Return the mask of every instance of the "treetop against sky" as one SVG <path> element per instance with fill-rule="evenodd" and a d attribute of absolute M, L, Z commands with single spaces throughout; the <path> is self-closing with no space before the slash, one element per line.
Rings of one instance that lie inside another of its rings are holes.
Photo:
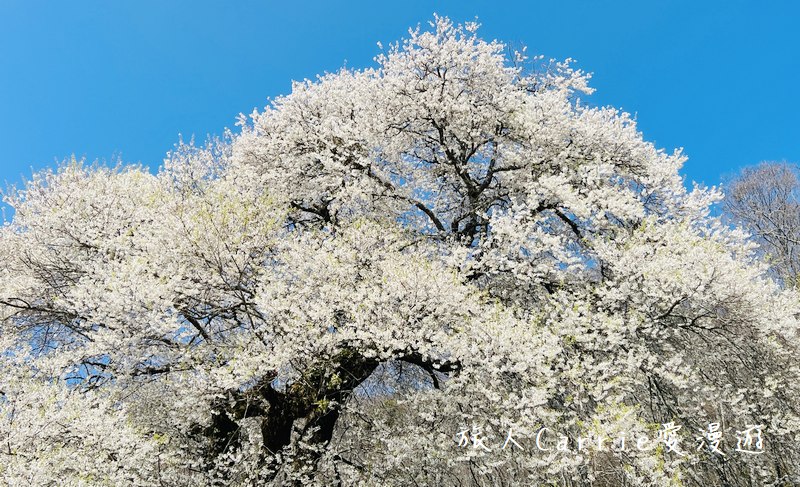
<path fill-rule="evenodd" d="M 483 36 L 529 47 L 529 54 L 561 59 L 575 58 L 580 69 L 594 74 L 591 84 L 598 92 L 585 99 L 590 104 L 615 106 L 635 115 L 645 136 L 669 152 L 683 146 L 689 158 L 683 172 L 689 179 L 716 185 L 723 175 L 762 160 L 799 160 L 800 148 L 795 115 L 800 109 L 800 98 L 794 85 L 800 71 L 795 30 L 800 7 L 792 1 L 760 2 L 731 1 L 597 2 L 587 0 L 558 2 L 507 1 L 497 6 L 478 1 L 377 3 L 360 1 L 343 3 L 314 1 L 301 4 L 247 1 L 224 5 L 217 2 L 79 2 L 75 3 L 1 2 L 0 16 L 0 182 L 17 183 L 34 168 L 49 166 L 74 154 L 79 158 L 139 162 L 155 169 L 178 138 L 220 133 L 234 122 L 236 114 L 265 106 L 268 99 L 290 92 L 290 82 L 337 69 L 344 63 L 353 68 L 373 66 L 378 42 L 388 43 L 406 34 L 407 27 L 430 19 L 434 11 L 458 21 L 480 20 Z"/>

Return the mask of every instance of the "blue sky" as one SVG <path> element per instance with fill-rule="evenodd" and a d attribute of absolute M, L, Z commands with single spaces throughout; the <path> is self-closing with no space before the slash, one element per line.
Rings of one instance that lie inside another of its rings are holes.
<path fill-rule="evenodd" d="M 527 45 L 529 53 L 558 58 L 575 57 L 580 68 L 594 73 L 592 104 L 617 106 L 636 115 L 645 137 L 668 151 L 682 146 L 690 158 L 684 170 L 687 179 L 715 185 L 739 168 L 766 160 L 800 161 L 800 96 L 796 87 L 800 78 L 799 1 L 536 1 L 364 2 L 310 1 L 302 2 L 242 1 L 94 1 L 50 2 L 0 0 L 0 182 L 18 183 L 34 169 L 50 166 L 74 153 L 80 158 L 140 162 L 156 169 L 179 136 L 203 138 L 234 125 L 236 114 L 265 106 L 268 98 L 289 92 L 291 80 L 307 78 L 342 66 L 363 67 L 372 65 L 379 40 L 385 45 L 404 36 L 409 27 L 430 20 L 434 11 L 458 21 L 479 19 L 482 36 Z"/>

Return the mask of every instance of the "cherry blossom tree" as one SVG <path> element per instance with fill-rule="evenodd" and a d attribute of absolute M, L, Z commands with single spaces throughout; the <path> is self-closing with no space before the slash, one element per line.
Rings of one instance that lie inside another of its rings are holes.
<path fill-rule="evenodd" d="M 11 485 L 765 485 L 798 481 L 799 449 L 798 295 L 774 282 L 746 233 L 722 223 L 709 209 L 722 195 L 714 188 L 684 188 L 681 152 L 665 153 L 642 138 L 629 114 L 583 102 L 590 77 L 567 62 L 545 61 L 479 38 L 476 25 L 436 17 L 428 30 L 417 29 L 378 56 L 373 69 L 347 69 L 293 85 L 292 93 L 241 119 L 239 130 L 202 146 L 180 143 L 155 175 L 137 166 L 106 167 L 73 161 L 40 173 L 6 198 L 16 213 L 0 234 L 0 361 L 0 476 Z"/>

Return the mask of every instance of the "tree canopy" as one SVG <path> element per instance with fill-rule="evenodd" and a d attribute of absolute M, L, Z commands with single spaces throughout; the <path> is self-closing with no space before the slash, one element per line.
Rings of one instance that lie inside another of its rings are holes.
<path fill-rule="evenodd" d="M 476 24 L 457 25 L 438 16 L 427 30 L 418 28 L 379 55 L 372 69 L 347 69 L 295 84 L 290 94 L 240 120 L 239 129 L 204 145 L 178 144 L 155 175 L 139 166 L 106 167 L 73 161 L 35 175 L 25 187 L 6 195 L 16 214 L 0 233 L 0 478 L 13 485 L 187 485 L 764 485 L 797 480 L 799 439 L 798 295 L 775 282 L 748 236 L 709 212 L 722 195 L 713 188 L 686 189 L 679 171 L 686 157 L 645 142 L 629 114 L 581 101 L 591 90 L 588 75 L 565 62 L 547 61 L 478 37 Z M 724 456 L 696 443 L 711 422 L 721 426 Z M 764 444 L 744 444 L 733 435 L 757 426 Z M 761 450 L 754 454 L 733 451 L 738 445 Z M 561 436 L 569 439 L 567 452 L 556 447 Z"/>
<path fill-rule="evenodd" d="M 732 180 L 726 193 L 725 210 L 733 222 L 740 225 L 754 236 L 760 245 L 760 251 L 777 279 L 786 287 L 797 287 L 800 274 L 800 256 L 797 251 L 800 240 L 800 179 L 798 179 L 798 168 L 795 164 L 772 162 L 764 162 L 757 166 L 745 168 L 737 177 Z"/>

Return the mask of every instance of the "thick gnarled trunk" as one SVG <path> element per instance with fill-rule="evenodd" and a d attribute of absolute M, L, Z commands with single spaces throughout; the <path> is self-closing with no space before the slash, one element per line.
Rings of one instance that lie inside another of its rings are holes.
<path fill-rule="evenodd" d="M 381 362 L 374 358 L 367 358 L 357 351 L 349 348 L 341 351 L 328 362 L 319 364 L 283 388 L 275 386 L 276 373 L 266 376 L 255 386 L 246 392 L 230 392 L 231 396 L 218 404 L 217 412 L 212 418 L 212 425 L 202 433 L 210 443 L 209 457 L 214 458 L 240 445 L 238 421 L 250 417 L 259 417 L 264 461 L 271 455 L 280 454 L 293 461 L 284 463 L 282 470 L 276 472 L 267 480 L 274 481 L 281 480 L 281 484 L 292 484 L 291 475 L 298 472 L 315 472 L 322 453 L 332 439 L 336 425 L 349 398 L 358 387 L 373 374 Z M 430 375 L 432 387 L 439 388 L 441 374 L 457 373 L 462 365 L 456 361 L 434 361 L 414 352 L 397 352 L 397 360 L 419 367 Z"/>
<path fill-rule="evenodd" d="M 281 390 L 274 385 L 275 375 L 266 376 L 259 384 L 245 392 L 230 392 L 228 400 L 220 401 L 217 413 L 213 415 L 211 425 L 202 432 L 209 442 L 209 457 L 214 458 L 240 445 L 240 431 L 237 421 L 250 417 L 259 417 L 265 459 L 269 455 L 281 453 L 293 457 L 294 461 L 284 467 L 293 471 L 314 470 L 323 449 L 331 440 L 343 407 L 354 390 L 371 375 L 379 363 L 376 359 L 366 358 L 350 349 L 339 353 L 331 362 L 320 364 Z M 292 471 L 276 472 L 275 476 L 291 476 Z M 311 448 L 300 447 L 300 440 Z"/>

